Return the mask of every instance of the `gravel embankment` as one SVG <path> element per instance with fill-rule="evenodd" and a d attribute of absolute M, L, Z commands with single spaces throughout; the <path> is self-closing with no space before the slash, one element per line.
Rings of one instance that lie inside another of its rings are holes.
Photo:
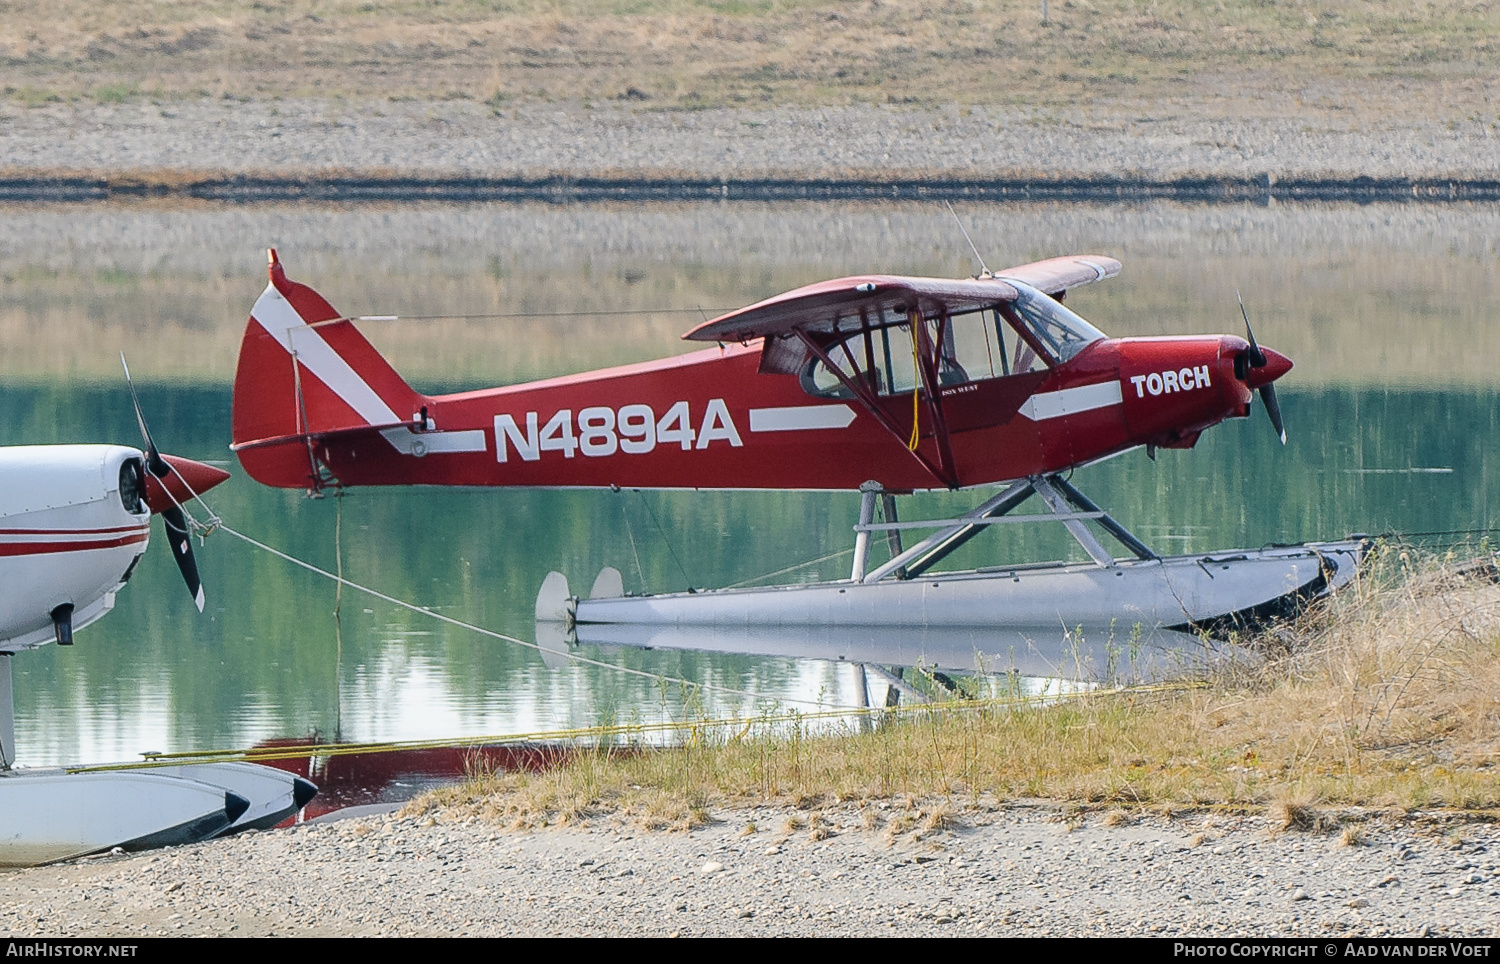
<path fill-rule="evenodd" d="M 1271 831 L 1265 819 L 1214 817 L 1144 818 L 1114 827 L 1098 816 L 1067 823 L 1058 808 L 1038 805 L 979 812 L 925 836 L 915 829 L 893 840 L 888 830 L 860 829 L 866 818 L 853 809 L 824 809 L 815 835 L 806 812 L 769 808 L 718 812 L 714 823 L 689 833 L 643 832 L 601 818 L 573 828 L 514 833 L 477 821 L 447 823 L 426 818 L 366 817 L 248 836 L 167 851 L 0 874 L 0 932 L 8 936 L 279 935 L 897 935 L 1496 936 L 1500 931 L 1500 831 L 1489 825 L 1369 821 L 1363 845 L 1345 846 L 1337 835 Z"/>
<path fill-rule="evenodd" d="M 499 111 L 471 102 L 201 101 L 155 103 L 0 105 L 0 171 L 295 173 L 331 170 L 434 176 L 543 176 L 551 174 L 656 177 L 1009 177 L 1112 176 L 1157 179 L 1189 177 L 1384 177 L 1485 179 L 1500 176 L 1500 133 L 1489 119 L 1447 123 L 1393 117 L 1378 126 L 1360 126 L 1329 112 L 1274 119 L 1213 118 L 1167 105 L 1147 116 L 1121 109 L 1056 112 L 1000 107 L 934 109 L 897 106 L 660 111 L 615 106 L 527 105 Z"/>

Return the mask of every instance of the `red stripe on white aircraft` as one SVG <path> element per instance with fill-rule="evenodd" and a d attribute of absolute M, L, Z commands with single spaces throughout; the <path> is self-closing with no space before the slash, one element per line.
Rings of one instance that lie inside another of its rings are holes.
<path fill-rule="evenodd" d="M 143 529 L 130 534 L 113 538 L 99 539 L 80 539 L 64 541 L 11 541 L 7 538 L 0 541 L 0 557 L 49 554 L 116 548 L 146 542 L 149 530 Z"/>
<path fill-rule="evenodd" d="M 43 536 L 91 536 L 118 533 L 130 533 L 147 531 L 147 527 L 135 525 L 131 526 L 110 527 L 87 529 L 0 529 L 0 537 L 11 536 L 28 536 L 32 535 Z"/>

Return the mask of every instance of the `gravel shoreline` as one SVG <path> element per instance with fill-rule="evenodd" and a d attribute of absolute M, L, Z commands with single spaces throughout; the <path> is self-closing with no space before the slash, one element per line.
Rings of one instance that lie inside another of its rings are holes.
<path fill-rule="evenodd" d="M 0 874 L 0 932 L 9 937 L 201 935 L 270 936 L 960 936 L 1497 936 L 1500 927 L 1500 829 L 1488 824 L 1371 818 L 1359 845 L 1344 845 L 1339 835 L 1274 831 L 1267 819 L 1196 815 L 1109 820 L 1095 813 L 1083 820 L 1054 805 L 1024 802 L 931 820 L 921 816 L 905 834 L 892 833 L 912 811 L 827 807 L 814 813 L 770 806 L 715 812 L 710 824 L 689 832 L 644 832 L 605 817 L 567 828 L 512 832 L 449 812 L 417 817 L 377 816 L 314 824 L 146 854 L 105 858 Z"/>
<path fill-rule="evenodd" d="M 471 101 L 202 100 L 97 104 L 0 105 L 0 170 L 14 176 L 34 172 L 214 172 L 221 175 L 351 173 L 440 177 L 588 177 L 997 178 L 1120 177 L 1151 180 L 1191 178 L 1448 178 L 1479 180 L 1500 177 L 1500 131 L 1487 119 L 1446 122 L 1391 118 L 1379 126 L 1361 126 L 1328 110 L 1281 118 L 1227 118 L 1165 104 L 1149 115 L 1120 107 L 1061 112 L 991 106 L 941 109 L 889 106 L 680 111 L 637 109 L 615 105 L 531 104 L 498 111 Z"/>

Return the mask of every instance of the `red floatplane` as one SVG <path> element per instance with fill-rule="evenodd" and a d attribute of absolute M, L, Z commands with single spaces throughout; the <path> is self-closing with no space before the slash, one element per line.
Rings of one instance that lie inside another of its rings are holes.
<path fill-rule="evenodd" d="M 430 397 L 411 388 L 347 319 L 311 288 L 289 280 L 273 249 L 269 285 L 253 307 L 241 347 L 234 392 L 232 447 L 249 475 L 267 485 L 318 490 L 331 486 L 420 485 L 857 490 L 863 495 L 850 580 L 764 589 L 625 596 L 618 571 L 605 569 L 587 600 L 571 598 L 561 577 L 550 578 L 538 600 L 537 615 L 585 624 L 987 626 L 1128 621 L 1162 625 L 1197 623 L 1319 594 L 1351 577 L 1362 550 L 1358 541 L 1185 557 L 1160 557 L 1059 474 L 1137 447 L 1191 448 L 1205 428 L 1249 413 L 1253 393 L 1261 393 L 1274 428 L 1286 440 L 1272 383 L 1293 367 L 1285 356 L 1238 335 L 1111 339 L 1064 305 L 1066 290 L 1117 275 L 1121 263 L 1101 256 L 1061 257 L 960 280 L 878 275 L 841 278 L 799 288 L 704 323 L 683 336 L 712 346 L 679 357 L 480 391 Z M 991 524 L 1014 521 L 1063 523 L 1092 561 L 928 575 L 937 563 Z M 962 517 L 918 522 L 896 520 L 894 495 L 920 490 L 964 488 L 1009 483 Z M 892 556 L 878 567 L 869 566 L 870 535 L 885 532 Z M 1046 511 L 1024 517 L 1010 513 L 1034 494 Z M 900 544 L 903 530 L 937 530 L 908 548 Z M 1128 555 L 1116 560 L 1095 532 L 1119 540 Z"/>

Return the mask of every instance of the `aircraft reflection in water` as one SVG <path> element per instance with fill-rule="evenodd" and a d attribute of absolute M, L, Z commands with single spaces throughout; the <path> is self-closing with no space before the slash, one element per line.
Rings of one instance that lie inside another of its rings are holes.
<path fill-rule="evenodd" d="M 578 625 L 615 624 L 686 627 L 807 627 L 983 628 L 1086 624 L 1189 628 L 1280 614 L 1351 579 L 1365 548 L 1361 540 L 1179 557 L 1161 557 L 1076 489 L 1062 474 L 1137 447 L 1191 448 L 1206 428 L 1245 415 L 1259 390 L 1278 436 L 1286 440 L 1272 383 L 1292 368 L 1285 356 L 1239 336 L 1111 339 L 1062 304 L 1068 289 L 1117 275 L 1120 262 L 1099 256 L 1057 258 L 961 280 L 873 275 L 808 285 L 702 324 L 684 337 L 718 346 L 660 361 L 456 395 L 426 396 L 411 388 L 348 320 L 312 289 L 291 281 L 272 250 L 269 286 L 251 309 L 234 382 L 233 447 L 249 475 L 268 485 L 317 491 L 331 486 L 418 485 L 859 490 L 862 496 L 851 578 L 834 583 L 627 597 L 618 570 L 602 570 L 587 598 L 575 598 L 560 575 L 549 576 L 536 601 L 537 618 Z M 1091 560 L 935 574 L 932 568 L 992 524 L 1060 522 Z M 902 522 L 896 516 L 896 495 L 922 490 L 966 488 L 994 483 L 1010 484 L 959 518 Z M 885 533 L 890 559 L 871 566 L 871 535 Z M 1029 517 L 1010 514 L 1034 495 L 1045 510 Z M 908 548 L 901 534 L 914 529 L 937 530 Z M 1128 554 L 1117 560 L 1096 532 L 1118 541 Z"/>
<path fill-rule="evenodd" d="M 817 659 L 855 664 L 865 679 L 856 679 L 855 694 L 861 705 L 881 702 L 874 684 L 886 685 L 885 705 L 895 705 L 902 696 L 925 703 L 926 697 L 911 686 L 905 667 L 920 667 L 946 686 L 950 676 L 1005 675 L 1017 679 L 1066 680 L 1081 684 L 1128 685 L 1176 676 L 1235 654 L 1236 647 L 1206 637 L 1165 629 L 1121 634 L 1111 627 L 1075 627 L 1069 631 L 1057 626 L 986 628 L 944 626 L 924 628 L 819 625 L 814 633 L 805 626 L 768 626 L 716 627 L 639 624 L 600 624 L 539 621 L 536 625 L 537 640 L 549 665 L 561 668 L 573 646 L 592 646 L 604 651 L 620 647 L 654 650 L 683 650 L 793 659 Z"/>
<path fill-rule="evenodd" d="M 339 745 L 339 754 L 328 753 L 325 745 L 291 740 L 277 740 L 258 743 L 250 752 L 267 765 L 306 781 L 317 781 L 318 795 L 303 808 L 302 818 L 307 820 L 348 808 L 386 805 L 410 800 L 424 791 L 454 782 L 481 770 L 539 772 L 564 763 L 572 748 L 552 745 L 472 745 L 394 749 L 374 745 L 362 752 L 358 745 Z M 306 755 L 290 756 L 305 749 Z"/>

